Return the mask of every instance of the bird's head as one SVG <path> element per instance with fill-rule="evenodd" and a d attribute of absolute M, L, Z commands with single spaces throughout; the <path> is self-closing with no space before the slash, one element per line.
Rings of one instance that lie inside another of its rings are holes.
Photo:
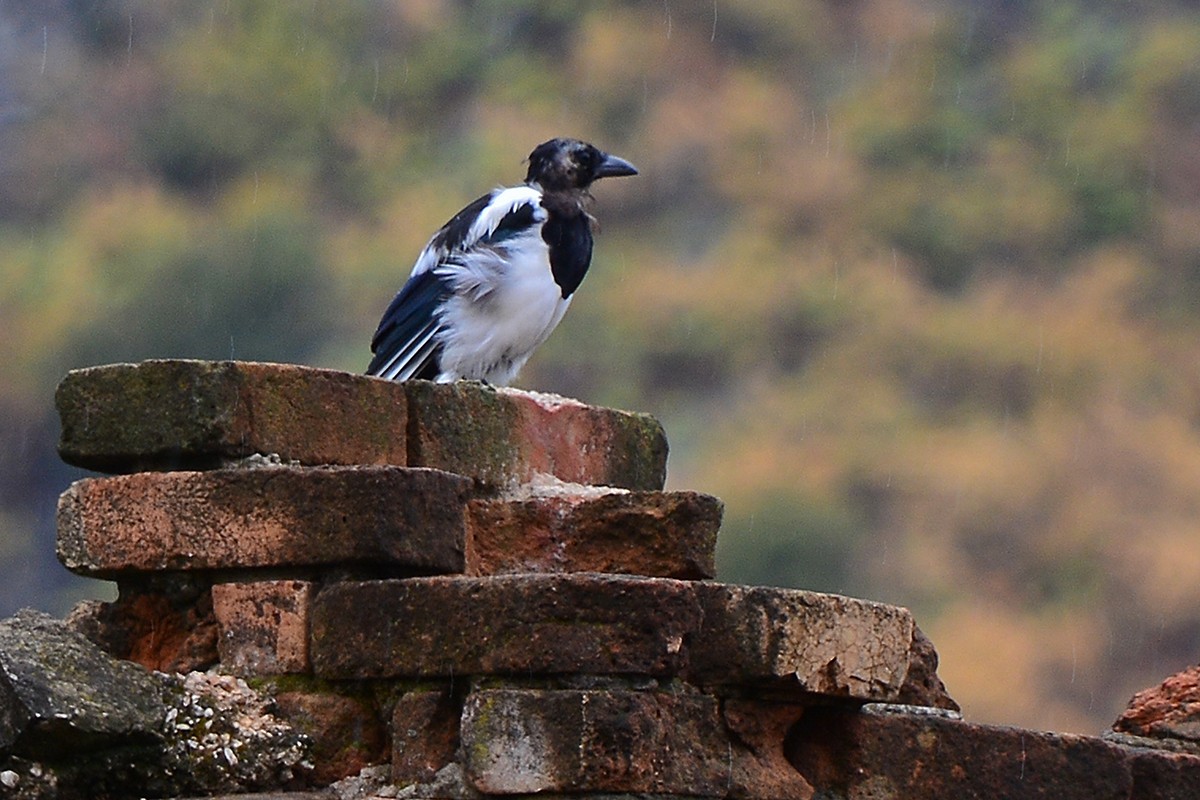
<path fill-rule="evenodd" d="M 556 138 L 541 144 L 533 150 L 529 157 L 529 166 L 526 183 L 536 183 L 546 191 L 583 190 L 598 178 L 632 175 L 636 175 L 638 171 L 633 165 L 621 158 L 608 154 L 585 142 L 567 138 Z"/>

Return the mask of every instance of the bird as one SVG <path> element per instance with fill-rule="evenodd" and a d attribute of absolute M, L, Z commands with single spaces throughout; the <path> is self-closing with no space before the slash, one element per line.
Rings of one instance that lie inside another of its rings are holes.
<path fill-rule="evenodd" d="M 601 178 L 637 175 L 638 171 L 630 162 L 577 139 L 559 137 L 540 144 L 529 154 L 526 179 L 520 186 L 496 188 L 463 208 L 433 235 L 418 256 L 409 277 L 387 307 L 371 340 L 372 359 L 365 374 L 395 381 L 422 379 L 445 383 L 472 379 L 496 386 L 507 386 L 560 322 L 590 266 L 596 222 L 587 209 L 593 200 L 588 187 Z"/>

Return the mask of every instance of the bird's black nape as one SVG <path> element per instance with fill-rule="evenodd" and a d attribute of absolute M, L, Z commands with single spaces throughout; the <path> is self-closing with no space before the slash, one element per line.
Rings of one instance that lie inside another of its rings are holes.
<path fill-rule="evenodd" d="M 595 180 L 605 177 L 636 175 L 638 171 L 632 164 L 618 157 L 606 153 L 588 143 L 568 138 L 556 138 L 543 143 L 534 149 L 528 158 L 529 166 L 526 183 L 536 184 L 546 191 L 584 190 Z"/>

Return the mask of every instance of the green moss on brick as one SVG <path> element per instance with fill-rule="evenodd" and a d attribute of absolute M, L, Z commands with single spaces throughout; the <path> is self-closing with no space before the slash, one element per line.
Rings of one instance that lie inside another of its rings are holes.
<path fill-rule="evenodd" d="M 63 426 L 58 449 L 65 462 L 102 471 L 125 471 L 155 464 L 186 465 L 190 455 L 210 452 L 227 442 L 223 456 L 248 455 L 248 449 L 236 446 L 236 388 L 228 378 L 232 363 L 179 360 L 121 364 L 71 371 L 56 390 L 56 403 Z"/>
<path fill-rule="evenodd" d="M 520 454 L 514 435 L 520 414 L 511 400 L 498 394 L 494 388 L 475 382 L 440 384 L 424 381 L 412 381 L 405 384 L 408 395 L 409 420 L 408 431 L 408 460 L 410 466 L 431 467 L 471 476 L 488 483 L 499 484 L 509 482 L 519 462 Z"/>
<path fill-rule="evenodd" d="M 609 444 L 610 474 L 619 478 L 613 485 L 633 490 L 661 490 L 665 484 L 668 453 L 668 444 L 664 429 L 659 421 L 650 415 L 638 413 L 624 413 L 619 418 L 620 422 L 614 426 L 613 437 Z"/>

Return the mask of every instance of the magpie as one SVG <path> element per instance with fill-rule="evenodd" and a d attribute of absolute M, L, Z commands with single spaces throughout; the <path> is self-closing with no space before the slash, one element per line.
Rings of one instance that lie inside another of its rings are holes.
<path fill-rule="evenodd" d="M 373 337 L 367 374 L 391 380 L 427 379 L 442 382 L 477 380 L 500 386 L 507 385 L 559 323 L 590 265 L 595 219 L 588 213 L 590 184 L 601 178 L 638 174 L 632 163 L 571 138 L 556 138 L 538 145 L 528 157 L 528 170 L 524 185 L 490 191 L 461 210 L 434 234 L 419 255 L 410 276 L 388 306 Z"/>

